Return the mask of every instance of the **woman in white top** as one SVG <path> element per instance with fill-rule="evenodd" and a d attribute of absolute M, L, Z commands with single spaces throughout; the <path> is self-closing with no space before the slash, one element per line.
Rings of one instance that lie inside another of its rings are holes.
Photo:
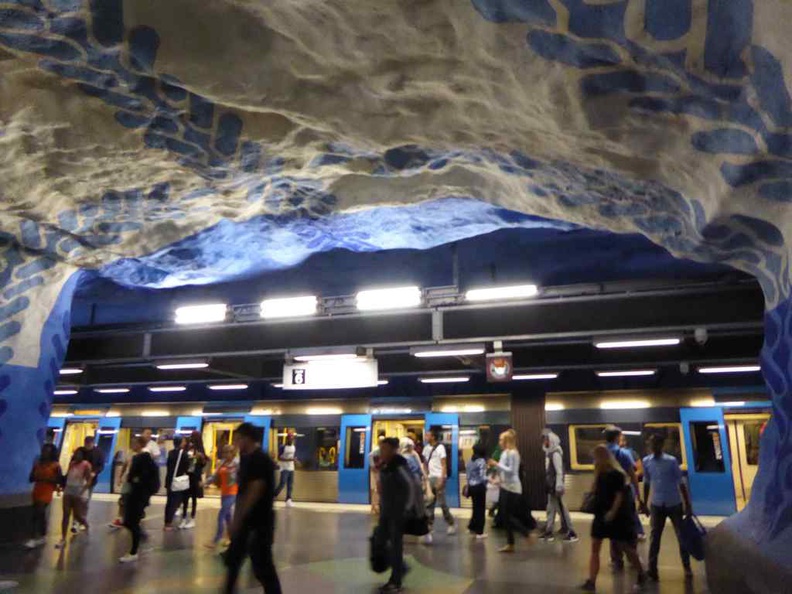
<path fill-rule="evenodd" d="M 499 461 L 489 460 L 487 465 L 498 469 L 500 476 L 500 485 L 503 495 L 502 502 L 503 508 L 501 512 L 504 525 L 507 531 L 507 544 L 498 551 L 504 553 L 512 553 L 515 549 L 514 530 L 519 532 L 527 538 L 530 533 L 518 518 L 517 513 L 522 497 L 522 486 L 519 475 L 520 461 L 520 456 L 516 448 L 516 434 L 512 429 L 500 434 L 499 444 L 502 451 Z"/>

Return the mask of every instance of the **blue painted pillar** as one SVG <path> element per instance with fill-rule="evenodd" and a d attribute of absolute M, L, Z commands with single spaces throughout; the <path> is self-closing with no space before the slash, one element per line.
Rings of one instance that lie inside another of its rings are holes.
<path fill-rule="evenodd" d="M 42 310 L 46 305 L 46 299 L 36 300 L 33 295 L 20 297 L 23 306 L 16 319 L 5 325 L 16 324 L 17 331 L 10 340 L 1 341 L 4 363 L 0 363 L 0 504 L 5 507 L 28 503 L 31 486 L 28 481 L 29 471 L 46 436 L 47 425 L 60 368 L 64 360 L 70 332 L 70 313 L 72 298 L 79 274 L 73 274 L 65 282 L 48 313 Z M 15 359 L 24 360 L 25 337 L 39 335 L 37 366 L 15 365 Z M 31 328 L 37 319 L 42 320 L 38 328 Z M 6 282 L 4 297 L 9 293 Z M 0 307 L 0 317 L 6 312 Z M 7 307 L 8 299 L 1 303 Z"/>

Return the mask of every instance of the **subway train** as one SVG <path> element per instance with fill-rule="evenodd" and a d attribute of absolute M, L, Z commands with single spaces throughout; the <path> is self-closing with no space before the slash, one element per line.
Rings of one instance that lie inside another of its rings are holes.
<path fill-rule="evenodd" d="M 209 471 L 215 468 L 220 447 L 232 441 L 235 428 L 245 420 L 261 428 L 263 447 L 274 454 L 290 434 L 295 436 L 297 464 L 294 495 L 295 501 L 367 504 L 370 500 L 371 479 L 368 456 L 378 435 L 415 437 L 419 443 L 428 427 L 439 427 L 450 457 L 448 495 L 450 506 L 470 505 L 461 495 L 465 482 L 464 465 L 470 460 L 473 445 L 481 439 L 494 451 L 499 433 L 512 425 L 512 396 L 508 394 L 441 396 L 393 401 L 359 398 L 341 400 L 216 403 L 119 404 L 55 406 L 48 423 L 50 439 L 60 448 L 62 464 L 87 435 L 96 435 L 98 445 L 104 452 L 108 463 L 99 478 L 97 492 L 113 492 L 120 467 L 133 436 L 150 427 L 164 450 L 172 448 L 172 437 L 200 431 L 209 459 Z M 749 498 L 759 459 L 759 439 L 771 413 L 770 403 L 761 389 L 701 389 L 547 393 L 544 399 L 544 419 L 537 419 L 536 427 L 549 426 L 560 436 L 565 453 L 567 504 L 577 510 L 592 482 L 592 448 L 602 441 L 602 431 L 608 423 L 622 427 L 628 446 L 641 457 L 647 454 L 648 436 L 660 432 L 666 436 L 666 450 L 678 459 L 687 477 L 696 512 L 701 515 L 729 515 L 743 508 Z M 543 464 L 539 430 L 535 436 L 522 436 L 523 459 Z"/>

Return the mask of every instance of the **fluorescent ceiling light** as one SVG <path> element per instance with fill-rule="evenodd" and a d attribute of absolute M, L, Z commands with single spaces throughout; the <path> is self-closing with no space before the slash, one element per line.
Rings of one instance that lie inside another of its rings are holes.
<path fill-rule="evenodd" d="M 702 374 L 738 373 L 749 373 L 761 371 L 761 367 L 757 365 L 743 365 L 741 366 L 724 366 L 706 367 L 698 368 L 698 372 Z"/>
<path fill-rule="evenodd" d="M 597 376 L 602 377 L 630 377 L 651 376 L 655 374 L 657 370 L 626 370 L 624 371 L 601 371 L 596 372 Z"/>
<path fill-rule="evenodd" d="M 412 413 L 412 409 L 408 408 L 400 408 L 380 408 L 374 409 L 370 412 L 375 415 L 392 414 L 408 414 Z"/>
<path fill-rule="evenodd" d="M 478 301 L 497 300 L 514 299 L 534 297 L 538 294 L 538 286 L 531 284 L 521 285 L 475 289 L 467 291 L 465 296 L 467 301 Z"/>
<path fill-rule="evenodd" d="M 59 389 L 54 391 L 54 395 L 59 396 L 72 395 L 76 395 L 79 391 L 75 389 Z"/>
<path fill-rule="evenodd" d="M 114 418 L 121 417 L 121 413 L 116 411 L 110 411 L 112 412 L 107 412 L 105 415 L 106 418 Z"/>
<path fill-rule="evenodd" d="M 67 368 L 69 367 L 60 369 L 59 374 L 62 375 L 75 375 L 82 374 L 84 370 L 80 368 Z"/>
<path fill-rule="evenodd" d="M 545 411 L 560 411 L 565 409 L 565 406 L 561 403 L 546 402 L 545 407 Z"/>
<path fill-rule="evenodd" d="M 306 414 L 311 415 L 339 415 L 343 413 L 343 409 L 336 407 L 310 407 L 306 409 Z"/>
<path fill-rule="evenodd" d="M 746 405 L 746 401 L 729 401 L 725 402 L 723 402 L 717 403 L 721 406 L 726 407 L 741 407 Z"/>
<path fill-rule="evenodd" d="M 52 412 L 49 417 L 56 418 L 65 418 L 73 416 L 73 413 L 69 412 Z"/>
<path fill-rule="evenodd" d="M 182 392 L 187 390 L 186 386 L 149 386 L 149 391 L 157 393 L 176 392 Z"/>
<path fill-rule="evenodd" d="M 270 385 L 272 385 L 272 387 L 280 389 L 283 388 L 284 384 L 282 383 L 275 383 Z"/>
<path fill-rule="evenodd" d="M 353 360 L 359 358 L 356 353 L 329 353 L 325 354 L 312 354 L 296 355 L 293 357 L 294 361 L 300 362 L 323 361 Z"/>
<path fill-rule="evenodd" d="M 691 401 L 690 405 L 693 407 L 710 407 L 715 406 L 715 402 L 713 398 L 704 398 L 702 399 L 695 399 Z"/>
<path fill-rule="evenodd" d="M 299 297 L 270 299 L 262 301 L 261 306 L 261 318 L 268 319 L 311 316 L 317 313 L 318 300 L 316 296 L 303 296 Z"/>
<path fill-rule="evenodd" d="M 174 370 L 197 369 L 201 369 L 209 367 L 209 362 L 184 362 L 182 363 L 168 363 L 160 364 L 156 365 L 156 368 L 162 370 Z"/>
<path fill-rule="evenodd" d="M 231 390 L 243 390 L 248 388 L 248 384 L 218 384 L 216 385 L 210 385 L 208 389 L 218 391 Z"/>
<path fill-rule="evenodd" d="M 218 322 L 222 322 L 226 320 L 227 305 L 223 303 L 201 305 L 180 307 L 176 309 L 176 318 L 175 320 L 177 324 L 196 324 Z"/>
<path fill-rule="evenodd" d="M 361 291 L 357 294 L 356 299 L 357 308 L 362 311 L 397 309 L 416 307 L 421 304 L 421 291 L 419 287 L 413 286 L 407 287 L 387 288 Z"/>
<path fill-rule="evenodd" d="M 642 435 L 641 431 L 630 431 L 624 430 L 623 429 L 622 434 L 632 436 L 638 436 Z"/>
<path fill-rule="evenodd" d="M 458 383 L 464 383 L 470 380 L 470 376 L 450 376 L 448 377 L 435 377 L 419 378 L 419 382 L 426 384 Z"/>
<path fill-rule="evenodd" d="M 119 430 L 115 429 L 98 429 L 95 433 L 100 435 L 103 434 L 117 434 Z"/>
<path fill-rule="evenodd" d="M 165 410 L 146 410 L 141 413 L 141 416 L 146 417 L 166 417 L 170 415 L 169 411 Z"/>
<path fill-rule="evenodd" d="M 191 416 L 211 417 L 216 416 L 222 416 L 222 413 L 218 412 L 204 412 L 200 409 L 195 409 L 197 410 L 192 411 Z"/>
<path fill-rule="evenodd" d="M 679 337 L 673 338 L 667 338 L 645 339 L 625 340 L 603 341 L 595 342 L 595 346 L 600 349 L 636 348 L 647 347 L 670 346 L 680 345 L 681 341 Z"/>
<path fill-rule="evenodd" d="M 511 380 L 518 381 L 543 380 L 547 380 L 556 379 L 559 374 L 557 373 L 547 373 L 543 374 L 518 374 L 513 376 Z"/>
<path fill-rule="evenodd" d="M 381 380 L 377 380 L 379 381 L 377 382 L 379 386 L 388 385 L 390 380 L 384 379 Z"/>
<path fill-rule="evenodd" d="M 118 394 L 127 393 L 130 391 L 129 388 L 100 388 L 95 391 L 102 394 Z"/>
<path fill-rule="evenodd" d="M 486 352 L 484 345 L 450 345 L 446 347 L 441 346 L 421 347 L 414 347 L 411 351 L 412 355 L 418 358 L 428 358 L 481 355 Z"/>
<path fill-rule="evenodd" d="M 368 429 L 364 427 L 360 427 L 356 428 L 353 428 L 353 432 L 358 433 L 364 433 L 368 431 Z"/>
<path fill-rule="evenodd" d="M 650 408 L 651 405 L 649 401 L 641 400 L 605 400 L 600 403 L 599 408 L 606 410 L 616 410 L 641 409 Z"/>

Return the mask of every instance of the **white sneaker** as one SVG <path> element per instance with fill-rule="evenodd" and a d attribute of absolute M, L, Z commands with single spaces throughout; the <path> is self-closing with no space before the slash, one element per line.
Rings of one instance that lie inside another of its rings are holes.
<path fill-rule="evenodd" d="M 120 564 L 121 563 L 130 563 L 137 562 L 139 558 L 138 554 L 127 554 L 123 556 L 119 559 Z"/>
<path fill-rule="evenodd" d="M 294 503 L 291 499 L 287 499 L 285 503 L 285 504 L 287 508 L 291 508 L 294 507 Z"/>
<path fill-rule="evenodd" d="M 433 542 L 433 537 L 431 532 L 421 537 L 421 543 L 427 545 L 431 545 Z"/>
<path fill-rule="evenodd" d="M 457 529 L 456 525 L 452 525 L 448 527 L 447 532 L 448 535 L 454 535 L 457 533 Z"/>
<path fill-rule="evenodd" d="M 178 528 L 179 529 L 181 530 L 186 528 L 188 522 L 186 519 L 182 519 L 179 523 Z"/>
<path fill-rule="evenodd" d="M 488 534 L 486 533 L 484 533 L 480 535 L 476 535 L 476 540 L 480 541 L 488 538 Z"/>
<path fill-rule="evenodd" d="M 193 529 L 195 526 L 195 521 L 191 519 L 187 521 L 186 521 L 183 526 L 183 529 Z"/>

